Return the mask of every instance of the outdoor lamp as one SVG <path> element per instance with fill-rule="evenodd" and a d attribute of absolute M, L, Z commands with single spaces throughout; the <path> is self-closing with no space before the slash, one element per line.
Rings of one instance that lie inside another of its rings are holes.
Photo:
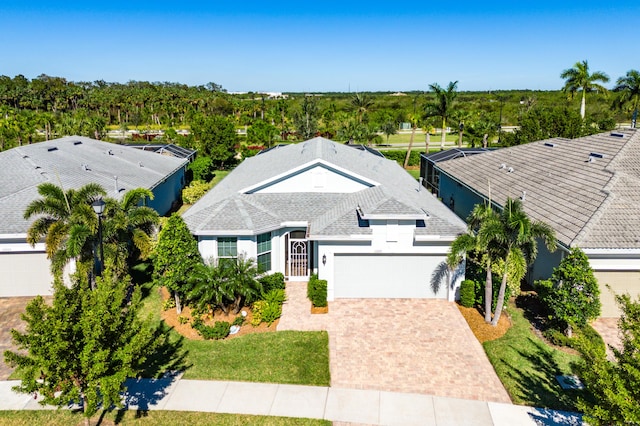
<path fill-rule="evenodd" d="M 96 200 L 92 203 L 92 207 L 94 211 L 98 217 L 98 238 L 99 242 L 100 254 L 99 262 L 96 269 L 96 275 L 101 276 L 104 265 L 104 259 L 102 229 L 102 220 L 101 220 L 106 204 L 102 198 Z"/>
<path fill-rule="evenodd" d="M 103 214 L 104 210 L 106 204 L 102 198 L 96 200 L 92 203 L 92 207 L 94 211 L 98 216 L 99 217 Z"/>
<path fill-rule="evenodd" d="M 323 265 L 326 265 L 327 258 L 325 253 L 324 255 L 323 253 L 322 261 Z"/>

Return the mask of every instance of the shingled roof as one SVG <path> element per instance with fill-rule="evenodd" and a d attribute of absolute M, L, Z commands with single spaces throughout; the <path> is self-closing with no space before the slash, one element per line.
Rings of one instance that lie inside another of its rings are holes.
<path fill-rule="evenodd" d="M 118 198 L 127 191 L 138 187 L 153 189 L 165 179 L 186 164 L 188 160 L 159 155 L 152 152 L 78 136 L 72 136 L 14 148 L 0 153 L 0 231 L 0 235 L 15 234 L 25 234 L 31 223 L 23 218 L 24 211 L 30 202 L 40 197 L 37 191 L 38 184 L 50 182 L 66 189 L 79 188 L 89 183 L 97 183 L 104 187 L 110 197 Z"/>
<path fill-rule="evenodd" d="M 414 219 L 420 216 L 425 222 L 425 227 L 415 228 L 416 235 L 452 238 L 465 230 L 465 224 L 424 188 L 420 192 L 417 182 L 399 166 L 396 162 L 319 137 L 304 142 L 283 147 L 247 159 L 183 215 L 186 222 L 195 235 L 254 235 L 280 228 L 284 223 L 299 222 L 308 223 L 309 238 L 348 238 L 353 235 L 371 235 L 371 228 L 359 226 L 358 212 L 367 215 Z M 261 193 L 256 191 L 272 182 L 285 179 L 297 173 L 318 166 L 360 181 L 366 188 L 350 193 L 299 192 Z"/>
<path fill-rule="evenodd" d="M 568 247 L 578 246 L 584 249 L 640 249 L 640 134 L 636 130 L 626 129 L 574 139 L 556 138 L 498 150 L 466 158 L 460 158 L 438 164 L 437 168 L 472 190 L 503 206 L 507 198 L 524 198 L 523 205 L 525 210 L 533 219 L 543 221 L 553 227 L 560 242 Z"/>

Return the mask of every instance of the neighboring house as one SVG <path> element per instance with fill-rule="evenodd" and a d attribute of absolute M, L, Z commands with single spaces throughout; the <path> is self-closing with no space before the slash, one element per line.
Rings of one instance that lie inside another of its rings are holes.
<path fill-rule="evenodd" d="M 503 206 L 508 197 L 521 199 L 525 210 L 532 219 L 547 222 L 555 231 L 561 249 L 550 254 L 542 247 L 535 263 L 527 277 L 530 282 L 548 277 L 570 247 L 580 247 L 586 254 L 601 286 L 602 316 L 611 317 L 619 315 L 613 296 L 605 286 L 609 284 L 615 293 L 628 292 L 634 297 L 640 294 L 640 133 L 629 128 L 575 139 L 556 138 L 498 150 L 470 157 L 441 162 L 436 165 L 439 176 L 439 193 L 445 204 L 450 205 L 460 217 L 466 218 L 475 204 L 490 199 L 497 206 Z"/>
<path fill-rule="evenodd" d="M 41 197 L 36 190 L 39 184 L 49 182 L 66 189 L 79 188 L 89 183 L 102 184 L 110 197 L 119 198 L 127 191 L 139 187 L 151 189 L 155 197 L 147 203 L 161 214 L 166 213 L 181 196 L 188 160 L 165 156 L 128 147 L 83 137 L 73 136 L 14 148 L 0 153 L 0 254 L 0 297 L 15 296 L 27 296 L 51 294 L 52 277 L 50 271 L 50 264 L 46 256 L 43 242 L 31 247 L 26 241 L 26 235 L 31 222 L 24 219 L 23 215 L 29 203 Z"/>
<path fill-rule="evenodd" d="M 281 272 L 290 280 L 306 280 L 314 272 L 328 281 L 328 298 L 434 298 L 455 299 L 460 280 L 460 270 L 441 280 L 431 278 L 446 270 L 443 263 L 452 241 L 465 230 L 465 224 L 422 187 L 395 162 L 366 150 L 359 150 L 318 137 L 302 143 L 277 147 L 247 159 L 183 215 L 193 234 L 197 237 L 200 251 L 204 259 L 215 259 L 244 255 L 256 259 L 260 270 L 266 272 Z"/>
<path fill-rule="evenodd" d="M 420 176 L 422 179 L 422 183 L 426 188 L 437 196 L 439 196 L 439 171 L 436 166 L 438 163 L 462 157 L 466 157 L 495 150 L 495 148 L 480 148 L 454 148 L 427 154 L 421 153 L 420 156 Z"/>

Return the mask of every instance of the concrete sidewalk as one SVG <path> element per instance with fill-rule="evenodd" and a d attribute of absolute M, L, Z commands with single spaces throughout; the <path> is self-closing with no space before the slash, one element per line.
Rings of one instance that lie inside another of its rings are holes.
<path fill-rule="evenodd" d="M 582 425 L 581 415 L 507 404 L 440 397 L 417 394 L 340 388 L 261 383 L 182 380 L 177 376 L 154 380 L 150 379 L 132 380 L 127 381 L 128 389 L 122 400 L 128 409 L 190 411 L 228 413 L 322 419 L 338 422 L 373 425 L 477 425 L 481 426 L 544 425 Z M 11 390 L 19 381 L 0 381 L 0 410 L 27 410 L 44 409 L 32 395 L 18 394 Z"/>

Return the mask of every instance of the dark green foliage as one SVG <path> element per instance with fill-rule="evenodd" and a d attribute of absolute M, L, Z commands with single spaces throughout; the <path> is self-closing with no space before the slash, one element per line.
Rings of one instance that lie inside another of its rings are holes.
<path fill-rule="evenodd" d="M 261 144 L 270 147 L 278 134 L 278 129 L 274 126 L 262 120 L 258 120 L 252 125 L 247 129 L 247 142 L 254 144 Z"/>
<path fill-rule="evenodd" d="M 207 340 L 218 340 L 226 338 L 229 335 L 231 324 L 227 322 L 223 321 L 216 321 L 213 327 L 205 325 L 200 321 L 195 322 L 195 319 L 192 323 L 192 327 L 197 330 L 202 337 Z"/>
<path fill-rule="evenodd" d="M 300 105 L 300 108 L 294 114 L 294 125 L 299 135 L 303 140 L 307 140 L 313 138 L 318 130 L 318 120 L 319 116 L 318 101 L 314 98 L 310 96 L 305 96 Z"/>
<path fill-rule="evenodd" d="M 397 162 L 401 167 L 404 163 L 406 155 L 406 151 L 398 150 L 386 150 L 381 152 L 386 158 Z M 421 152 L 412 150 L 410 156 L 408 166 L 420 166 L 420 156 Z"/>
<path fill-rule="evenodd" d="M 193 176 L 192 175 L 193 180 L 198 180 L 208 182 L 213 178 L 215 169 L 213 165 L 213 160 L 209 157 L 203 156 L 199 156 L 189 164 L 188 169 L 192 172 Z"/>
<path fill-rule="evenodd" d="M 102 278 L 98 278 L 95 291 L 90 289 L 85 270 L 81 268 L 73 279 L 72 287 L 68 288 L 58 280 L 54 285 L 54 297 L 52 306 L 48 306 L 40 296 L 28 304 L 23 318 L 27 324 L 25 333 L 12 329 L 13 339 L 20 352 L 5 351 L 5 359 L 10 365 L 17 366 L 23 382 L 14 389 L 26 393 L 37 392 L 44 396 L 43 403 L 61 406 L 84 400 L 84 416 L 91 417 L 100 407 L 121 406 L 119 395 L 127 378 L 134 377 L 143 371 L 146 363 L 166 340 L 166 335 L 154 331 L 150 324 L 141 322 L 138 318 L 141 296 L 138 287 L 128 299 L 130 284 L 128 277 L 118 281 L 110 269 L 104 270 Z"/>
<path fill-rule="evenodd" d="M 225 117 L 215 115 L 206 117 L 198 115 L 194 119 L 191 125 L 192 133 L 197 142 L 197 146 L 202 156 L 210 157 L 214 164 L 222 169 L 227 165 L 232 162 L 236 151 L 237 135 L 233 122 Z"/>
<path fill-rule="evenodd" d="M 274 303 L 267 302 L 262 312 L 262 321 L 267 323 L 270 326 L 276 319 L 280 318 L 282 310 L 282 304 Z"/>
<path fill-rule="evenodd" d="M 472 280 L 467 279 L 462 282 L 460 288 L 460 304 L 465 307 L 472 307 L 475 305 L 476 297 L 476 283 Z"/>
<path fill-rule="evenodd" d="M 550 327 L 543 331 L 544 336 L 551 344 L 558 346 L 563 346 L 578 349 L 578 344 L 581 339 L 586 339 L 598 345 L 605 345 L 601 337 L 594 328 L 587 324 L 581 328 L 574 330 L 573 337 L 569 337 L 564 333 L 556 328 Z"/>
<path fill-rule="evenodd" d="M 575 370 L 594 398 L 590 400 L 584 399 L 579 401 L 578 407 L 585 413 L 585 421 L 594 426 L 621 424 L 635 425 L 640 424 L 640 299 L 632 300 L 629 294 L 615 296 L 622 313 L 618 325 L 621 336 L 621 349 L 612 348 L 614 361 L 608 360 L 603 345 L 587 339 L 581 339 L 578 347 L 583 359 L 575 365 Z"/>
<path fill-rule="evenodd" d="M 245 322 L 245 317 L 241 315 L 240 315 L 236 317 L 233 322 L 232 325 L 238 326 L 242 326 Z"/>
<path fill-rule="evenodd" d="M 282 305 L 286 299 L 285 291 L 282 289 L 273 289 L 263 295 L 263 300 L 267 302 L 267 303 L 274 304 Z"/>
<path fill-rule="evenodd" d="M 173 214 L 168 220 L 160 233 L 153 257 L 154 271 L 154 278 L 156 282 L 167 287 L 176 298 L 176 307 L 179 315 L 181 311 L 181 302 L 191 289 L 190 274 L 203 262 L 197 247 L 197 243 L 180 215 Z"/>
<path fill-rule="evenodd" d="M 556 137 L 575 138 L 600 131 L 596 128 L 586 127 L 579 113 L 574 109 L 564 106 L 560 107 L 535 107 L 526 113 L 522 115 L 518 121 L 519 129 L 512 133 L 502 133 L 502 145 L 507 146 L 517 145 Z"/>
<path fill-rule="evenodd" d="M 263 292 L 267 293 L 274 289 L 280 289 L 285 290 L 285 283 L 284 276 L 281 272 L 277 272 L 272 274 L 261 277 L 259 280 L 263 287 Z"/>
<path fill-rule="evenodd" d="M 314 307 L 327 307 L 327 281 L 319 279 L 315 274 L 310 277 L 308 284 L 307 291 L 307 296 L 310 300 Z"/>
<path fill-rule="evenodd" d="M 596 318 L 600 315 L 601 304 L 599 299 L 600 293 L 599 286 L 591 268 L 587 256 L 578 248 L 573 248 L 569 254 L 563 259 L 558 267 L 554 269 L 551 279 L 536 282 L 538 289 L 539 296 L 550 312 L 553 319 L 559 321 L 563 327 L 575 327 L 580 328 L 586 325 L 588 321 Z"/>

